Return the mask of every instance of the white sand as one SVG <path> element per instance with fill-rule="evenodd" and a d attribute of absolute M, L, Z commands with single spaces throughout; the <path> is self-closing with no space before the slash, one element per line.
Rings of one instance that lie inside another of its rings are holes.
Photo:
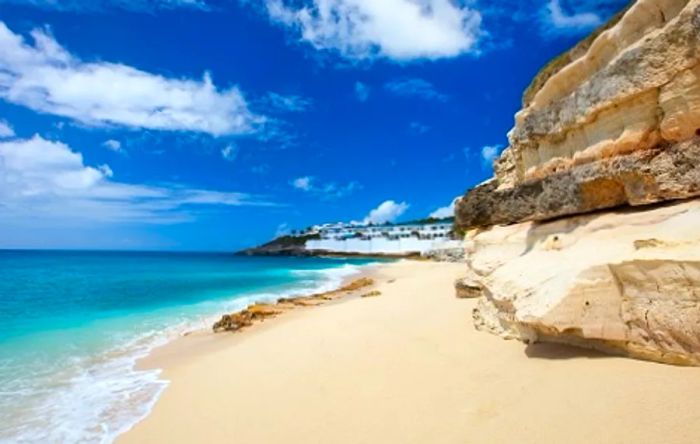
<path fill-rule="evenodd" d="M 145 364 L 165 368 L 164 377 L 172 381 L 149 417 L 117 441 L 124 443 L 196 443 L 200 442 L 251 443 L 609 443 L 700 443 L 700 368 L 683 368 L 613 357 L 551 345 L 526 346 L 474 331 L 470 315 L 475 302 L 455 299 L 452 284 L 464 265 L 412 262 L 403 262 L 383 267 L 379 274 L 381 297 L 358 299 L 293 312 L 239 334 L 195 335 L 180 340 L 156 352 Z"/>

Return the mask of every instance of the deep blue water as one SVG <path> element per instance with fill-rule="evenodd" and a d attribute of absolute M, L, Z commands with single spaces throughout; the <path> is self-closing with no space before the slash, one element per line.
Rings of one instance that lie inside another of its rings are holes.
<path fill-rule="evenodd" d="M 227 254 L 120 252 L 0 251 L 0 441 L 55 442 L 108 442 L 147 413 L 166 383 L 159 379 L 157 371 L 134 370 L 134 362 L 156 346 L 188 329 L 209 326 L 217 314 L 242 308 L 254 300 L 273 300 L 286 295 L 306 293 L 335 286 L 346 276 L 356 272 L 369 262 L 361 259 L 283 258 L 260 258 L 238 257 Z"/>

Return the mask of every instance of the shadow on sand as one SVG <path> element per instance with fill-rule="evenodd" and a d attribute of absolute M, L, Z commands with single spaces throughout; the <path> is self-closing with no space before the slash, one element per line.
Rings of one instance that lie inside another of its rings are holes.
<path fill-rule="evenodd" d="M 577 359 L 585 358 L 590 359 L 608 358 L 612 356 L 597 351 L 568 345 L 547 343 L 528 344 L 525 349 L 525 354 L 530 358 L 549 359 L 554 360 Z"/>

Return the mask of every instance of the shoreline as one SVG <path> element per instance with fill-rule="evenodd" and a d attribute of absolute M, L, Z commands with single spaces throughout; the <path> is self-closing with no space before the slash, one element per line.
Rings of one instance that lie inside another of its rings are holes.
<path fill-rule="evenodd" d="M 322 258 L 345 259 L 397 259 L 428 260 L 419 252 L 393 253 L 369 253 L 341 252 L 329 250 L 309 250 L 305 248 L 297 248 L 289 250 L 275 250 L 269 251 L 257 247 L 251 249 L 239 251 L 235 253 L 236 256 L 253 257 L 283 257 L 302 258 L 317 257 Z"/>
<path fill-rule="evenodd" d="M 206 343 L 216 343 L 218 338 L 224 338 L 234 336 L 242 339 L 246 335 L 284 321 L 284 319 L 319 307 L 343 303 L 353 299 L 360 298 L 363 289 L 370 291 L 376 284 L 353 291 L 325 301 L 321 304 L 303 306 L 299 305 L 292 309 L 256 321 L 251 325 L 235 331 L 224 331 L 214 332 L 213 326 L 219 318 L 227 314 L 235 314 L 240 313 L 253 306 L 259 305 L 272 306 L 279 304 L 279 300 L 312 298 L 321 294 L 338 293 L 346 286 L 359 279 L 368 278 L 372 279 L 377 276 L 381 268 L 390 264 L 369 264 L 361 266 L 358 272 L 344 277 L 330 289 L 322 287 L 317 291 L 295 295 L 281 296 L 277 302 L 253 301 L 246 308 L 230 313 L 222 313 L 207 317 L 204 321 L 208 326 L 193 329 L 186 327 L 178 334 L 150 351 L 147 356 L 137 359 L 135 370 L 153 370 L 164 371 L 163 365 L 168 363 L 167 359 L 162 362 L 161 358 L 170 355 L 176 348 L 180 353 L 180 347 L 188 347 L 188 351 L 194 354 Z"/>
<path fill-rule="evenodd" d="M 221 312 L 203 318 L 198 321 L 203 326 L 195 327 L 190 323 L 184 324 L 170 333 L 163 341 L 135 360 L 132 371 L 154 373 L 162 386 L 154 399 L 148 401 L 147 412 L 127 428 L 120 430 L 111 441 L 116 442 L 149 416 L 171 382 L 164 376 L 166 368 L 173 364 L 173 358 L 185 351 L 189 358 L 193 359 L 202 354 L 211 351 L 221 343 L 231 341 L 231 336 L 236 336 L 235 340 L 243 340 L 246 335 L 284 321 L 285 317 L 292 317 L 308 310 L 316 308 L 321 305 L 310 305 L 308 306 L 297 306 L 292 310 L 260 320 L 238 331 L 229 331 L 213 332 L 213 324 L 225 314 Z M 239 313 L 254 305 L 268 305 L 273 306 L 279 303 L 279 300 L 312 298 L 319 295 L 338 293 L 346 286 L 359 279 L 374 277 L 380 268 L 394 262 L 372 263 L 358 266 L 358 271 L 342 277 L 336 283 L 320 282 L 314 291 L 310 289 L 308 293 L 291 294 L 281 293 L 275 303 L 265 298 L 251 299 L 248 305 L 232 313 Z M 361 289 L 324 301 L 323 305 L 337 304 L 360 296 Z"/>
<path fill-rule="evenodd" d="M 121 443 L 210 441 L 224 439 L 242 442 L 286 443 L 453 443 L 472 442 L 507 443 L 517 436 L 519 442 L 656 442 L 685 443 L 700 440 L 700 424 L 697 419 L 700 401 L 686 395 L 700 389 L 697 369 L 670 366 L 603 355 L 592 351 L 548 344 L 526 345 L 474 331 L 470 316 L 476 301 L 455 298 L 452 281 L 463 273 L 463 264 L 402 261 L 375 267 L 378 297 L 341 299 L 319 307 L 291 311 L 270 322 L 259 323 L 239 334 L 220 333 L 182 337 L 151 353 L 141 364 L 163 368 L 162 378 L 171 381 L 148 416 L 115 441 Z M 612 416 L 616 418 L 615 427 L 603 427 Z"/>

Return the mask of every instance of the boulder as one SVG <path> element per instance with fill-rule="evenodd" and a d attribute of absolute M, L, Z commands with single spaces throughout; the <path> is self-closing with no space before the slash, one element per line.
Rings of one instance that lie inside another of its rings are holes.
<path fill-rule="evenodd" d="M 482 296 L 482 289 L 478 283 L 472 278 L 468 278 L 464 277 L 456 280 L 454 284 L 455 288 L 456 297 L 462 299 L 466 299 L 477 298 Z"/>
<path fill-rule="evenodd" d="M 421 256 L 426 259 L 432 260 L 438 262 L 446 262 L 455 263 L 464 262 L 464 250 L 460 247 L 450 247 L 446 248 L 438 248 L 426 251 Z"/>
<path fill-rule="evenodd" d="M 699 365 L 700 359 L 700 199 L 642 209 L 631 209 L 580 216 L 542 223 L 529 222 L 508 226 L 498 226 L 477 233 L 468 242 L 468 263 L 484 296 L 473 313 L 476 328 L 508 338 L 530 342 L 543 341 L 564 343 L 596 349 L 611 353 L 674 364 Z"/>

